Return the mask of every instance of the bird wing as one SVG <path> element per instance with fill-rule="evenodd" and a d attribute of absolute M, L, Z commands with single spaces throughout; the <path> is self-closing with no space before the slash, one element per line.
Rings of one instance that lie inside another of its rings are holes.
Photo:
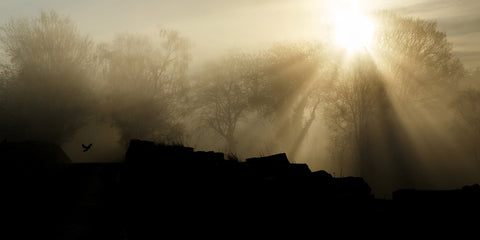
<path fill-rule="evenodd" d="M 89 148 L 83 144 L 82 145 L 83 148 Z"/>

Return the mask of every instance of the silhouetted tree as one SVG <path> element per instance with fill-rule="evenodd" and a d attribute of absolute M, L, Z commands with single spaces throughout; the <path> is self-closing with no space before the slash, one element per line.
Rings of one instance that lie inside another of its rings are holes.
<path fill-rule="evenodd" d="M 472 157 L 476 161 L 480 160 L 480 150 L 477 143 L 480 141 L 480 88 L 479 84 L 480 80 L 480 69 L 477 69 L 468 74 L 464 82 L 465 86 L 463 86 L 458 93 L 454 102 L 453 105 L 458 121 L 456 125 L 458 131 L 459 130 L 461 142 L 463 147 L 466 147 L 466 150 L 471 153 Z"/>
<path fill-rule="evenodd" d="M 64 141 L 86 122 L 92 113 L 93 99 L 91 95 L 92 87 L 90 80 L 90 75 L 92 64 L 92 42 L 89 37 L 81 35 L 69 18 L 60 16 L 54 12 L 42 12 L 39 17 L 31 19 L 17 19 L 9 21 L 0 28 L 0 44 L 8 62 L 2 65 L 1 73 L 2 100 L 0 132 L 0 136 L 12 139 L 32 139 L 53 141 L 60 143 Z"/>
<path fill-rule="evenodd" d="M 348 158 L 352 158 L 357 161 L 366 161 L 369 156 L 366 152 L 368 147 L 373 147 L 371 136 L 377 126 L 379 117 L 383 114 L 388 107 L 388 99 L 382 76 L 373 61 L 367 56 L 360 56 L 348 63 L 348 67 L 341 69 L 329 93 L 325 98 L 325 116 L 329 123 L 330 129 L 333 134 L 333 148 L 336 159 Z"/>
<path fill-rule="evenodd" d="M 273 122 L 277 129 L 275 142 L 283 142 L 282 147 L 287 149 L 293 158 L 302 143 L 316 116 L 317 111 L 320 107 L 321 98 L 328 82 L 329 75 L 325 59 L 326 58 L 323 46 L 317 42 L 299 42 L 295 43 L 285 43 L 277 44 L 272 47 L 261 52 L 260 57 L 264 63 L 261 71 L 265 73 L 262 84 L 257 84 L 262 96 L 261 100 L 254 103 L 257 107 L 262 116 Z"/>
<path fill-rule="evenodd" d="M 161 29 L 155 40 L 146 36 L 130 34 L 118 34 L 111 43 L 99 45 L 99 54 L 103 68 L 105 96 L 103 104 L 103 109 L 113 125 L 120 130 L 122 142 L 126 144 L 131 138 L 140 138 L 161 141 L 180 141 L 182 135 L 181 110 L 186 89 L 185 78 L 190 59 L 189 52 L 189 42 L 175 31 Z"/>
<path fill-rule="evenodd" d="M 263 77 L 257 66 L 253 65 L 254 60 L 254 56 L 245 54 L 231 54 L 224 57 L 218 62 L 213 62 L 206 66 L 195 83 L 197 92 L 196 99 L 201 120 L 205 125 L 212 129 L 225 140 L 227 146 L 227 151 L 232 152 L 236 151 L 235 131 L 240 120 L 245 117 L 246 113 L 250 108 L 249 100 L 256 97 L 255 94 L 257 90 L 254 86 L 250 86 L 252 81 L 258 81 Z"/>
<path fill-rule="evenodd" d="M 397 98 L 408 99 L 418 102 L 427 101 L 437 98 L 447 91 L 451 91 L 464 76 L 464 71 L 463 66 L 460 61 L 452 52 L 452 45 L 448 40 L 445 33 L 438 30 L 436 22 L 434 21 L 415 18 L 403 17 L 387 11 L 380 11 L 375 16 L 377 25 L 371 52 L 383 74 L 388 78 L 389 82 L 390 88 L 395 88 L 392 92 Z"/>
<path fill-rule="evenodd" d="M 228 150 L 233 152 L 236 148 L 235 131 L 241 121 L 267 122 L 274 125 L 280 129 L 272 141 L 276 143 L 284 141 L 288 144 L 293 144 L 294 149 L 299 148 L 295 144 L 302 141 L 315 116 L 320 101 L 316 79 L 319 72 L 320 52 L 321 48 L 318 44 L 310 43 L 281 43 L 267 49 L 250 53 L 233 53 L 206 67 L 197 81 L 199 93 L 197 97 L 203 122 L 212 129 L 225 140 Z"/>
<path fill-rule="evenodd" d="M 451 45 L 447 40 L 445 34 L 437 30 L 435 22 L 412 18 L 402 17 L 389 12 L 378 12 L 373 16 L 377 24 L 372 46 L 353 57 L 339 58 L 334 59 L 337 63 L 338 77 L 327 99 L 326 113 L 333 139 L 332 144 L 338 150 L 333 153 L 337 158 L 343 157 L 355 162 L 354 166 L 364 174 L 367 175 L 374 171 L 373 164 L 388 160 L 398 173 L 409 172 L 406 161 L 413 161 L 412 139 L 408 139 L 407 128 L 420 129 L 427 134 L 430 127 L 427 122 L 420 118 L 421 114 L 434 114 L 437 104 L 448 105 L 459 81 L 463 75 L 463 68 L 458 59 L 452 53 Z"/>

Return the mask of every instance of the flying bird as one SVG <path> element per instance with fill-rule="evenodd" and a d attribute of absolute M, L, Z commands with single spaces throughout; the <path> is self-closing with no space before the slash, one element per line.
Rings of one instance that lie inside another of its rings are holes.
<path fill-rule="evenodd" d="M 91 148 L 92 144 L 91 142 L 88 146 L 84 146 L 86 145 L 82 144 L 83 149 L 84 148 L 83 152 L 85 152 L 89 150 Z"/>

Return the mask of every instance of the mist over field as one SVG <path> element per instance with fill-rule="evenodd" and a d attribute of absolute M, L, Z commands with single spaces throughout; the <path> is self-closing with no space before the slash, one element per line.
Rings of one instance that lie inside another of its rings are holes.
<path fill-rule="evenodd" d="M 28 17 L 15 17 L 2 23 L 0 30 L 0 139 L 7 141 L 37 140 L 54 142 L 60 145 L 74 162 L 101 162 L 122 161 L 130 139 L 141 139 L 170 144 L 182 144 L 200 150 L 212 150 L 234 155 L 240 159 L 286 152 L 290 161 L 308 164 L 313 171 L 323 169 L 337 176 L 362 176 L 380 197 L 400 188 L 447 189 L 480 182 L 480 70 L 475 52 L 452 43 L 452 39 L 460 43 L 466 40 L 458 34 L 450 38 L 445 31 L 451 25 L 416 16 L 406 7 L 396 11 L 376 10 L 367 12 L 357 19 L 355 14 L 342 12 L 330 21 L 313 36 L 300 33 L 313 30 L 308 27 L 287 33 L 290 21 L 271 23 L 266 20 L 257 24 L 273 27 L 269 33 L 221 37 L 221 32 L 213 31 L 202 38 L 188 38 L 176 25 L 192 33 L 185 25 L 173 23 L 141 28 L 137 31 L 109 31 L 110 37 L 92 36 L 80 30 L 74 18 L 57 11 L 40 11 Z M 205 21 L 219 21 L 214 29 L 245 27 L 242 23 L 225 26 L 215 17 L 218 11 L 203 15 Z M 267 9 L 267 14 L 284 13 L 286 2 Z M 246 3 L 236 14 L 255 15 Z M 81 143 L 93 145 L 89 152 L 82 152 Z M 354 25 L 366 19 L 366 25 Z M 89 31 L 97 31 L 93 25 Z"/>

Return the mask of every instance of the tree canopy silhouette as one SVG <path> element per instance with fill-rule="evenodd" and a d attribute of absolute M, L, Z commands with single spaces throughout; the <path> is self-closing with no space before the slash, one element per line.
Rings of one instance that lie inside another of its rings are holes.
<path fill-rule="evenodd" d="M 1 47 L 7 59 L 6 63 L 2 65 L 1 76 L 2 86 L 2 100 L 0 132 L 0 136 L 12 139 L 28 139 L 53 141 L 60 143 L 72 136 L 74 132 L 84 124 L 93 112 L 92 108 L 94 100 L 92 93 L 91 77 L 93 54 L 92 48 L 93 44 L 89 37 L 80 34 L 69 18 L 63 17 L 53 12 L 42 12 L 39 17 L 30 19 L 14 19 L 0 27 L 0 39 Z"/>
<path fill-rule="evenodd" d="M 131 138 L 141 138 L 162 141 L 177 141 L 181 136 L 182 129 L 180 116 L 186 89 L 185 79 L 190 59 L 189 50 L 189 42 L 176 31 L 161 29 L 155 39 L 137 34 L 118 34 L 111 43 L 101 44 L 98 50 L 103 74 L 104 92 L 103 111 L 106 117 L 115 127 L 119 129 L 122 137 L 122 142 L 126 144 Z"/>
<path fill-rule="evenodd" d="M 374 14 L 377 24 L 371 48 L 365 50 L 356 57 L 350 58 L 343 56 L 335 60 L 339 74 L 326 100 L 325 114 L 332 138 L 332 152 L 335 159 L 343 159 L 343 166 L 355 169 L 363 176 L 372 177 L 392 172 L 399 174 L 398 179 L 409 181 L 407 175 L 415 175 L 411 167 L 414 160 L 423 157 L 415 149 L 429 152 L 431 147 L 441 143 L 428 138 L 434 129 L 422 116 L 442 116 L 440 110 L 449 105 L 464 74 L 463 66 L 452 52 L 451 44 L 447 41 L 445 33 L 438 31 L 435 22 L 414 18 L 402 17 L 392 13 L 382 11 Z M 396 179 L 396 175 L 390 175 L 390 179 Z M 374 166 L 385 166 L 377 170 Z M 412 131 L 420 137 L 412 136 Z M 428 143 L 422 146 L 414 145 Z"/>
<path fill-rule="evenodd" d="M 201 122 L 213 130 L 225 140 L 227 151 L 232 152 L 236 152 L 236 146 L 235 133 L 239 121 L 244 118 L 251 107 L 249 100 L 254 93 L 253 88 L 249 88 L 250 81 L 256 81 L 260 76 L 255 74 L 259 72 L 255 65 L 251 64 L 254 60 L 254 56 L 243 54 L 233 54 L 225 57 L 220 62 L 213 62 L 206 66 L 197 81 L 195 87 L 198 91 L 195 95 Z"/>
<path fill-rule="evenodd" d="M 285 139 L 280 138 L 290 138 L 292 133 L 300 128 L 304 124 L 303 115 L 306 111 L 313 117 L 319 105 L 319 97 L 312 89 L 318 89 L 314 80 L 318 73 L 320 57 L 320 45 L 306 42 L 300 43 L 280 43 L 270 48 L 249 53 L 230 53 L 217 62 L 213 62 L 205 67 L 197 81 L 197 101 L 202 121 L 225 140 L 228 151 L 235 151 L 237 142 L 235 132 L 241 122 L 253 121 L 289 125 L 291 132 L 279 132 L 274 141 L 278 142 Z"/>

